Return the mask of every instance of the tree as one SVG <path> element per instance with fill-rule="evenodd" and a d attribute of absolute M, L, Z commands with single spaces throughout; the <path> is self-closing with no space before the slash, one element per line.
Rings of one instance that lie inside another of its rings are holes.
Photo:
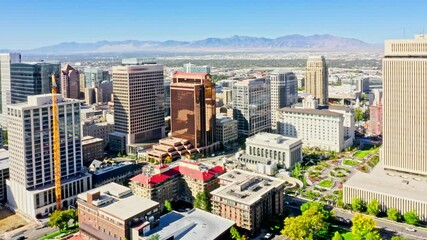
<path fill-rule="evenodd" d="M 394 236 L 390 239 L 393 240 L 408 240 L 406 238 L 399 236 Z"/>
<path fill-rule="evenodd" d="M 401 219 L 401 215 L 399 211 L 398 210 L 394 208 L 391 208 L 387 210 L 387 217 L 392 220 L 397 221 L 399 221 Z"/>
<path fill-rule="evenodd" d="M 356 108 L 355 110 L 354 117 L 356 122 L 361 121 L 362 121 L 364 116 L 363 117 L 363 112 L 360 108 Z"/>
<path fill-rule="evenodd" d="M 241 235 L 235 227 L 234 226 L 230 228 L 230 230 L 231 238 L 235 240 L 246 240 L 246 236 L 245 235 Z"/>
<path fill-rule="evenodd" d="M 301 212 L 303 213 L 310 209 L 314 208 L 314 211 L 320 212 L 323 216 L 325 221 L 328 221 L 331 217 L 331 212 L 327 210 L 325 210 L 324 206 L 325 205 L 319 202 L 307 202 L 303 204 L 302 204 L 300 208 Z"/>
<path fill-rule="evenodd" d="M 379 207 L 379 203 L 377 199 L 373 199 L 368 203 L 367 208 L 367 212 L 372 215 L 377 216 L 379 213 L 380 212 Z"/>
<path fill-rule="evenodd" d="M 122 157 L 122 153 L 120 152 L 118 152 L 117 157 Z"/>
<path fill-rule="evenodd" d="M 165 199 L 164 205 L 167 211 L 172 211 L 173 209 L 170 201 L 166 200 Z"/>
<path fill-rule="evenodd" d="M 353 236 L 357 237 L 357 239 L 373 239 L 371 240 L 379 239 L 379 234 L 377 230 L 376 229 L 376 223 L 374 219 L 372 217 L 363 215 L 364 214 L 357 213 L 352 219 L 352 232 Z"/>
<path fill-rule="evenodd" d="M 164 159 L 163 163 L 166 164 L 168 164 L 172 162 L 172 158 L 169 156 L 168 156 Z"/>
<path fill-rule="evenodd" d="M 194 207 L 197 208 L 210 212 L 211 209 L 210 200 L 206 192 L 200 192 L 198 193 L 197 194 L 194 203 Z"/>
<path fill-rule="evenodd" d="M 56 227 L 60 230 L 63 230 L 68 228 L 68 223 L 71 218 L 72 220 L 72 217 L 69 211 L 67 210 L 55 210 L 54 212 L 49 215 L 49 217 L 48 226 L 55 227 Z"/>
<path fill-rule="evenodd" d="M 160 235 L 159 234 L 155 234 L 153 235 L 146 240 L 160 240 Z"/>
<path fill-rule="evenodd" d="M 292 171 L 292 177 L 299 179 L 301 178 L 301 165 L 302 164 L 298 163 L 294 166 L 294 169 Z"/>
<path fill-rule="evenodd" d="M 343 240 L 342 236 L 341 235 L 337 230 L 334 234 L 333 238 L 331 239 L 334 240 Z"/>
<path fill-rule="evenodd" d="M 404 214 L 404 218 L 406 223 L 413 225 L 417 225 L 418 224 L 420 220 L 418 215 L 417 214 L 415 210 L 411 210 L 413 211 L 409 211 Z"/>
<path fill-rule="evenodd" d="M 285 225 L 280 234 L 287 236 L 292 240 L 298 240 L 313 239 L 319 235 L 323 235 L 328 228 L 328 224 L 325 220 L 325 217 L 322 212 L 317 209 L 317 207 L 311 207 L 305 211 L 302 215 L 295 217 L 289 217 L 285 219 Z"/>
<path fill-rule="evenodd" d="M 352 209 L 355 211 L 361 212 L 365 211 L 366 207 L 366 205 L 362 199 L 358 198 L 353 198 L 352 201 Z"/>

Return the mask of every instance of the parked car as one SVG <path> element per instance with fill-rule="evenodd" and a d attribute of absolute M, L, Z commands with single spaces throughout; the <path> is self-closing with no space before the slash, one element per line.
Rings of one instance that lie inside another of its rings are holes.
<path fill-rule="evenodd" d="M 412 232 L 416 232 L 416 229 L 412 228 L 405 228 L 406 230 Z"/>
<path fill-rule="evenodd" d="M 273 236 L 273 234 L 271 233 L 266 233 L 264 237 L 264 239 L 271 239 Z"/>

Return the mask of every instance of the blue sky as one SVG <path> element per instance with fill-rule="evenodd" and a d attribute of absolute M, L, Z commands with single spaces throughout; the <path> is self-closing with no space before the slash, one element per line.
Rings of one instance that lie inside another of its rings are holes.
<path fill-rule="evenodd" d="M 0 20 L 1 24 L 0 49 L 29 49 L 67 41 L 84 42 L 93 42 L 101 40 L 169 40 L 195 40 L 210 37 L 228 37 L 234 35 L 277 37 L 290 34 L 330 34 L 340 36 L 357 38 L 372 43 L 381 43 L 385 39 L 409 37 L 422 32 L 424 27 L 427 32 L 427 0 L 256 0 L 174 0 L 76 0 L 68 1 L 46 0 L 0 0 Z"/>

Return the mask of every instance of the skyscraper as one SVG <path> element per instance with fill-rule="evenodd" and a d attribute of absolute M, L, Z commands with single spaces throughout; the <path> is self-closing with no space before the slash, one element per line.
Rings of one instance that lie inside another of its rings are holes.
<path fill-rule="evenodd" d="M 307 65 L 305 75 L 305 92 L 309 94 L 314 96 L 319 101 L 319 105 L 328 105 L 328 70 L 324 56 L 311 56 L 308 58 Z"/>
<path fill-rule="evenodd" d="M 62 95 L 64 98 L 68 98 L 79 99 L 80 91 L 80 75 L 78 71 L 69 65 L 65 65 L 61 71 L 61 91 Z"/>
<path fill-rule="evenodd" d="M 233 118 L 238 121 L 238 127 L 239 135 L 247 136 L 251 136 L 259 132 L 268 131 L 271 129 L 271 113 L 270 90 L 270 79 L 260 78 L 258 79 L 249 79 L 236 82 L 233 86 L 232 97 L 233 95 Z"/>
<path fill-rule="evenodd" d="M 85 68 L 84 71 L 85 79 L 84 77 L 85 81 L 84 87 L 87 88 L 92 87 L 94 83 L 96 85 L 94 86 L 99 86 L 99 84 L 103 81 L 110 81 L 110 76 L 108 72 L 104 70 L 96 68 Z"/>
<path fill-rule="evenodd" d="M 407 40 L 389 40 L 385 42 L 385 50 L 383 62 L 383 89 L 384 87 L 383 124 L 383 151 L 384 168 L 423 175 L 427 175 L 427 126 L 426 122 L 427 116 L 426 106 L 427 102 L 427 35 L 417 35 L 415 39 Z"/>
<path fill-rule="evenodd" d="M 126 65 L 113 67 L 114 114 L 115 131 L 126 135 L 126 144 L 129 145 L 159 139 L 163 137 L 165 128 L 164 119 L 164 92 L 163 83 L 164 79 L 163 72 L 163 66 L 155 64 L 146 64 L 142 62 L 135 62 L 136 65 Z"/>
<path fill-rule="evenodd" d="M 10 94 L 11 86 L 11 63 L 21 63 L 21 55 L 18 53 L 1 53 L 0 56 L 0 93 L 1 97 L 0 102 L 0 125 L 6 128 L 7 122 L 7 105 L 11 104 L 11 92 Z"/>
<path fill-rule="evenodd" d="M 28 96 L 36 95 L 41 94 L 46 94 L 51 92 L 52 83 L 51 79 L 51 75 L 55 74 L 57 86 L 60 86 L 60 64 L 47 63 L 43 62 L 37 63 L 15 63 L 11 64 L 11 104 L 17 103 L 26 102 Z"/>
<path fill-rule="evenodd" d="M 427 100 L 427 35 L 416 35 L 415 39 L 395 40 L 386 40 L 383 62 L 383 144 L 380 162 L 369 174 L 357 173 L 343 184 L 343 199 L 344 203 L 350 203 L 355 196 L 368 202 L 375 198 L 380 203 L 380 210 L 384 212 L 391 208 L 397 209 L 402 215 L 413 210 L 417 213 L 421 221 L 427 221 L 427 126 L 426 122 L 427 116 L 427 110 L 426 106 Z"/>
<path fill-rule="evenodd" d="M 10 164 L 10 179 L 7 183 L 7 198 L 10 205 L 33 217 L 51 212 L 55 209 L 53 149 L 52 115 L 52 94 L 43 94 L 45 95 L 27 96 L 28 102 L 10 105 L 8 109 L 8 121 Z M 75 203 L 77 194 L 90 189 L 90 175 L 83 174 L 82 163 L 81 138 L 80 111 L 80 102 L 73 100 L 65 100 L 58 94 L 58 101 L 61 150 L 61 177 L 63 191 L 62 196 L 64 209 Z"/>
<path fill-rule="evenodd" d="M 183 65 L 184 71 L 184 72 L 189 73 L 203 73 L 210 74 L 210 66 L 207 65 L 203 66 L 198 66 L 194 64 L 188 63 Z"/>
<path fill-rule="evenodd" d="M 211 81 L 211 77 L 209 74 L 201 73 L 186 73 L 176 72 L 173 76 L 173 81 L 170 86 L 171 96 L 171 128 L 172 136 L 188 140 L 195 148 L 202 148 L 213 144 L 216 142 L 215 137 L 216 111 L 215 90 L 215 84 Z"/>
<path fill-rule="evenodd" d="M 292 72 L 288 72 L 276 71 L 270 74 L 271 98 L 271 122 L 272 130 L 275 131 L 277 127 L 277 110 L 281 109 L 281 108 L 289 106 L 296 103 L 298 99 L 298 89 L 296 75 Z"/>

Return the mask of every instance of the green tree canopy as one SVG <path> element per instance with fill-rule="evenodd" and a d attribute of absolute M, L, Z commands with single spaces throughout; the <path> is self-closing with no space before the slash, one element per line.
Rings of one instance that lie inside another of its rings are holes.
<path fill-rule="evenodd" d="M 302 164 L 299 163 L 295 164 L 294 168 L 291 173 L 292 173 L 292 177 L 299 179 L 300 179 L 302 175 L 301 172 L 301 165 Z"/>
<path fill-rule="evenodd" d="M 343 240 L 343 238 L 339 232 L 337 230 L 334 234 L 333 238 L 331 239 L 334 240 Z"/>
<path fill-rule="evenodd" d="M 394 208 L 391 208 L 387 210 L 387 217 L 392 220 L 397 221 L 399 221 L 401 219 L 401 215 L 399 211 L 398 210 Z"/>
<path fill-rule="evenodd" d="M 359 121 L 363 120 L 364 117 L 363 112 L 360 108 L 356 108 L 355 110 L 354 117 L 356 122 Z"/>
<path fill-rule="evenodd" d="M 166 210 L 170 212 L 171 211 L 173 210 L 171 202 L 167 200 L 165 200 L 164 205 Z"/>
<path fill-rule="evenodd" d="M 237 240 L 246 240 L 246 236 L 245 235 L 241 235 L 238 231 L 233 225 L 230 229 L 230 234 L 232 239 Z"/>
<path fill-rule="evenodd" d="M 406 238 L 399 236 L 394 236 L 390 239 L 393 240 L 408 240 Z"/>
<path fill-rule="evenodd" d="M 356 197 L 352 199 L 352 208 L 354 211 L 363 212 L 365 211 L 366 207 L 366 206 L 365 202 L 361 199 Z"/>
<path fill-rule="evenodd" d="M 194 203 L 194 207 L 197 208 L 202 209 L 202 210 L 210 212 L 211 208 L 210 200 L 206 192 L 200 192 L 198 193 L 197 194 Z"/>
<path fill-rule="evenodd" d="M 416 225 L 418 224 L 420 220 L 418 215 L 417 214 L 415 210 L 411 210 L 413 211 L 409 211 L 404 214 L 404 218 L 405 222 L 412 225 Z"/>
<path fill-rule="evenodd" d="M 71 209 L 69 210 L 56 210 L 52 213 L 49 216 L 48 226 L 55 227 L 56 227 L 60 230 L 63 230 L 68 228 L 68 224 L 71 219 L 75 219 L 77 218 L 76 215 L 78 215 L 72 212 L 77 210 L 73 210 Z"/>
<path fill-rule="evenodd" d="M 285 219 L 285 225 L 281 233 L 286 236 L 293 240 L 300 240 L 313 239 L 319 234 L 324 235 L 322 234 L 328 230 L 328 224 L 325 220 L 324 213 L 316 207 L 310 207 L 302 213 L 302 215 L 295 217 L 289 217 Z"/>
<path fill-rule="evenodd" d="M 324 217 L 324 219 L 322 220 L 328 221 L 331 217 L 331 212 L 327 210 L 325 210 L 325 205 L 319 202 L 315 202 L 309 201 L 311 202 L 307 202 L 301 205 L 300 209 L 302 213 L 303 213 L 312 208 L 316 209 L 314 210 L 320 212 Z"/>
<path fill-rule="evenodd" d="M 379 203 L 377 199 L 373 199 L 368 203 L 367 208 L 367 212 L 372 215 L 377 216 L 379 213 L 380 212 L 379 207 Z"/>
<path fill-rule="evenodd" d="M 363 215 L 364 214 L 357 213 L 352 219 L 352 224 L 353 222 L 352 229 L 352 235 L 358 239 L 370 239 L 374 240 L 379 239 L 379 234 L 376 228 L 376 223 L 374 219 L 372 217 Z"/>

